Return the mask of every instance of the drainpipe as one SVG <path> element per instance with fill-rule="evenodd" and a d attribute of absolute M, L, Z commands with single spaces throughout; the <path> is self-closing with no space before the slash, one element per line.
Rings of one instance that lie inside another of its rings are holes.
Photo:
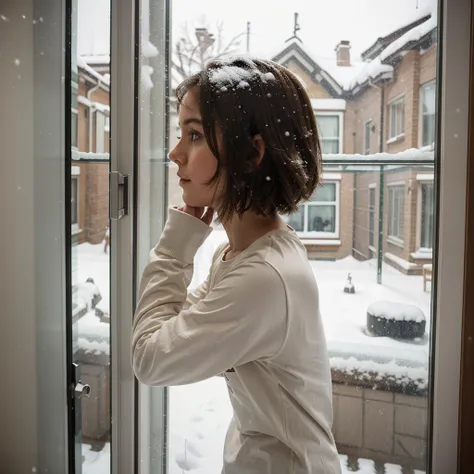
<path fill-rule="evenodd" d="M 87 98 L 89 102 L 89 122 L 88 151 L 92 153 L 92 141 L 93 121 L 93 114 L 95 110 L 94 105 L 93 107 L 91 98 L 93 93 L 97 91 L 100 88 L 101 84 L 101 82 L 99 78 L 98 81 L 97 85 L 90 89 L 87 93 Z"/>

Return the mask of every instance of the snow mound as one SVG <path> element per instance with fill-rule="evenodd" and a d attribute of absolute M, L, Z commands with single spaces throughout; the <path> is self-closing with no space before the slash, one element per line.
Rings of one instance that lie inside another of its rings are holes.
<path fill-rule="evenodd" d="M 426 318 L 422 310 L 417 306 L 408 304 L 385 301 L 380 301 L 371 304 L 367 309 L 367 313 L 373 316 L 383 319 L 388 319 L 398 321 L 413 321 L 418 323 L 426 321 Z"/>

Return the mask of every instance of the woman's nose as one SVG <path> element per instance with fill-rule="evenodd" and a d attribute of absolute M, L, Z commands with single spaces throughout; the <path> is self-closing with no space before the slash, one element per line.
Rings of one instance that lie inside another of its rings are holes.
<path fill-rule="evenodd" d="M 178 151 L 178 146 L 177 144 L 168 154 L 168 156 L 169 160 L 176 163 L 183 164 L 184 159 L 184 155 Z"/>

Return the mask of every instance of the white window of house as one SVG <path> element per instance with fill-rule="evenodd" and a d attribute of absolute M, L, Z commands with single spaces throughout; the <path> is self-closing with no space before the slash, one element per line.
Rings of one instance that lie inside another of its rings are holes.
<path fill-rule="evenodd" d="M 370 121 L 365 122 L 364 131 L 364 144 L 363 153 L 366 155 L 370 154 L 371 148 L 371 133 L 373 125 L 372 120 L 368 120 Z"/>
<path fill-rule="evenodd" d="M 300 235 L 309 237 L 332 238 L 337 238 L 339 233 L 339 210 L 340 206 L 339 185 L 339 181 L 325 181 L 322 187 L 319 187 L 312 196 L 311 200 L 301 205 L 298 211 L 288 217 L 288 224 L 296 230 Z"/>
<path fill-rule="evenodd" d="M 433 81 L 422 86 L 420 90 L 421 115 L 420 119 L 421 125 L 421 147 L 430 146 L 434 144 L 435 140 L 435 125 L 436 99 L 435 101 L 436 93 L 436 89 L 435 82 Z"/>
<path fill-rule="evenodd" d="M 388 187 L 388 231 L 389 239 L 393 240 L 399 243 L 403 243 L 404 239 L 404 218 L 405 211 L 404 207 L 405 185 L 394 185 Z"/>
<path fill-rule="evenodd" d="M 389 139 L 395 139 L 400 137 L 404 135 L 405 131 L 405 96 L 394 101 L 389 104 Z"/>
<path fill-rule="evenodd" d="M 369 247 L 375 248 L 375 210 L 376 190 L 375 186 L 371 186 L 373 187 L 369 187 Z"/>
<path fill-rule="evenodd" d="M 424 250 L 433 249 L 434 215 L 434 187 L 433 182 L 426 182 L 421 184 L 421 201 L 420 224 L 420 248 Z"/>
<path fill-rule="evenodd" d="M 79 175 L 73 175 L 71 179 L 71 225 L 73 229 L 78 228 L 79 220 L 78 204 L 79 198 Z"/>
<path fill-rule="evenodd" d="M 78 110 L 73 108 L 71 110 L 71 146 L 76 149 L 78 148 Z"/>
<path fill-rule="evenodd" d="M 343 121 L 343 112 L 316 112 L 316 118 L 321 146 L 322 152 L 324 154 L 333 154 L 342 153 Z"/>

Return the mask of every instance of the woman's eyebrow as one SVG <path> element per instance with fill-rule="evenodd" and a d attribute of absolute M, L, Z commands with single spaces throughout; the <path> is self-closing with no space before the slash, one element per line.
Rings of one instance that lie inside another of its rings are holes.
<path fill-rule="evenodd" d="M 180 127 L 188 125 L 193 123 L 198 125 L 202 126 L 202 120 L 200 119 L 191 117 L 191 118 L 186 119 L 181 123 L 178 124 Z"/>

